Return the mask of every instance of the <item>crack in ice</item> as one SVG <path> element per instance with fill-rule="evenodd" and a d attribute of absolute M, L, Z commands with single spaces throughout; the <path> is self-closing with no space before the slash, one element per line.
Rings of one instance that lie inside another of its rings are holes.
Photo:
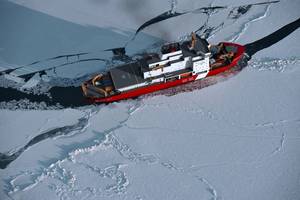
<path fill-rule="evenodd" d="M 283 133 L 281 138 L 280 141 L 280 146 L 279 146 L 276 148 L 275 149 L 271 154 L 272 155 L 274 155 L 278 153 L 283 151 L 283 149 L 286 137 L 285 133 Z"/>
<path fill-rule="evenodd" d="M 263 19 L 267 16 L 267 14 L 269 11 L 271 4 L 267 5 L 264 12 L 260 15 L 254 17 L 247 22 L 241 27 L 240 31 L 233 36 L 232 36 L 230 40 L 229 38 L 227 41 L 235 42 L 236 41 L 243 35 L 252 23 Z"/>
<path fill-rule="evenodd" d="M 218 195 L 216 190 L 211 184 L 208 180 L 202 177 L 197 177 L 198 179 L 199 180 L 207 186 L 207 190 L 210 192 L 213 197 L 213 200 L 218 200 Z"/>
<path fill-rule="evenodd" d="M 75 134 L 83 133 L 89 124 L 88 122 L 91 116 L 91 113 L 87 113 L 86 115 L 81 118 L 79 118 L 77 123 L 75 124 L 51 129 L 47 131 L 45 131 L 40 134 L 39 134 L 33 138 L 24 146 L 15 151 L 8 151 L 11 153 L 0 153 L 0 167 L 1 169 L 5 169 L 9 164 L 15 160 L 24 152 L 30 147 L 50 138 L 56 138 L 62 136 L 72 136 Z"/>

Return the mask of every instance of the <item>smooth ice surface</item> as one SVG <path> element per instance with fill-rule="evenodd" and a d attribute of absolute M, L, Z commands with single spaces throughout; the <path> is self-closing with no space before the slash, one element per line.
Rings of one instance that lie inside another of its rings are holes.
<path fill-rule="evenodd" d="M 172 96 L 160 95 L 148 96 L 106 105 L 93 105 L 81 107 L 52 110 L 0 110 L 0 153 L 9 156 L 20 151 L 19 156 L 4 169 L 0 169 L 0 199 L 132 199 L 137 200 L 158 199 L 211 199 L 218 200 L 265 199 L 269 200 L 300 199 L 300 103 L 300 80 L 299 29 L 286 38 L 274 45 L 255 54 L 244 70 L 226 80 L 205 88 L 177 94 Z M 82 58 L 103 58 L 108 59 L 113 55 L 99 50 L 122 46 L 133 35 L 136 28 L 146 21 L 170 9 L 171 1 L 124 1 L 120 0 L 106 1 L 55 0 L 51 1 L 29 0 L 0 1 L 0 30 L 0 66 L 4 69 L 11 68 L 58 55 L 90 51 L 94 53 Z M 299 2 L 285 0 L 270 6 L 253 7 L 238 19 L 227 18 L 228 12 L 220 11 L 211 16 L 206 28 L 215 27 L 224 21 L 224 26 L 211 34 L 209 40 L 216 43 L 222 40 L 230 40 L 245 44 L 256 40 L 299 18 Z M 207 17 L 203 14 L 191 14 L 178 19 L 174 18 L 148 28 L 133 42 L 129 44 L 129 52 L 133 54 L 154 46 L 157 41 L 179 38 L 202 26 Z M 55 77 L 78 77 L 105 69 L 105 62 L 90 62 L 68 66 L 48 73 Z M 227 5 L 232 7 L 258 1 L 214 1 L 176 0 L 176 9 L 183 10 L 212 5 Z M 51 66 L 67 62 L 65 59 L 33 66 L 37 68 Z"/>

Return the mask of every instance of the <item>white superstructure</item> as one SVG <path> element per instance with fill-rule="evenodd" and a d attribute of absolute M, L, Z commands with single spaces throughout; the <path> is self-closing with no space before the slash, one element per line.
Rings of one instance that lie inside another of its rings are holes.
<path fill-rule="evenodd" d="M 194 36 L 191 40 L 178 43 L 174 43 L 163 45 L 160 54 L 154 54 L 138 62 L 126 64 L 126 65 L 111 69 L 110 72 L 115 89 L 120 92 L 123 92 L 157 83 L 165 83 L 176 80 L 179 80 L 188 76 L 192 76 L 196 79 L 204 78 L 208 74 L 210 67 L 209 61 L 210 57 L 210 53 L 208 49 L 208 45 L 207 41 L 196 36 Z"/>
<path fill-rule="evenodd" d="M 170 44 L 165 46 L 166 52 L 163 51 L 158 60 L 148 62 L 148 66 L 147 70 L 143 71 L 143 79 L 150 79 L 148 78 L 154 79 L 164 75 L 177 74 L 177 72 L 186 71 L 190 70 L 194 74 L 198 74 L 197 79 L 204 78 L 209 71 L 209 63 L 210 53 L 207 49 L 204 43 L 196 43 L 201 41 L 200 39 L 196 39 L 194 47 L 190 48 L 188 43 L 184 43 L 180 45 L 178 43 Z"/>

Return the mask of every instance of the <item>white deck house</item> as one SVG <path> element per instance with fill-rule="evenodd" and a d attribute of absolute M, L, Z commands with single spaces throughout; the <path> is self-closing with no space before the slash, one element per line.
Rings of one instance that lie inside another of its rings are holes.
<path fill-rule="evenodd" d="M 197 45 L 193 50 L 187 48 L 186 44 L 182 44 L 178 50 L 166 53 L 161 55 L 160 60 L 156 62 L 148 62 L 149 70 L 143 72 L 143 78 L 145 79 L 150 78 L 154 78 L 166 74 L 170 74 L 178 72 L 182 70 L 190 70 L 194 74 L 199 74 L 199 78 L 205 77 L 209 70 L 209 61 L 210 53 L 208 50 L 204 51 L 202 50 L 206 48 L 200 49 L 196 49 Z M 173 43 L 169 45 L 174 45 Z M 202 45 L 204 44 L 199 44 Z"/>
<path fill-rule="evenodd" d="M 191 41 L 187 41 L 180 43 L 176 43 L 168 44 L 163 46 L 161 51 L 161 55 L 156 55 L 150 59 L 149 59 L 144 62 L 131 63 L 112 69 L 110 73 L 116 89 L 121 92 L 149 85 L 154 83 L 167 82 L 170 80 L 180 79 L 188 73 L 192 75 L 198 75 L 197 79 L 205 78 L 208 73 L 210 68 L 209 65 L 209 61 L 210 53 L 208 49 L 208 43 L 204 40 L 200 38 L 196 38 L 193 45 L 191 47 Z"/>

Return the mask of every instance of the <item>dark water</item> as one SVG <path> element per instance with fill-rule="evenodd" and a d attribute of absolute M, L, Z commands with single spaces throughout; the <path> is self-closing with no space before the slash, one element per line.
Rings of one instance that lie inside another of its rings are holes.
<path fill-rule="evenodd" d="M 245 45 L 247 54 L 250 56 L 251 56 L 258 52 L 275 44 L 286 37 L 293 32 L 299 28 L 300 24 L 300 18 L 298 18 L 298 19 L 288 24 L 271 34 L 261 39 Z M 300 44 L 296 44 L 294 45 L 298 45 Z"/>
<path fill-rule="evenodd" d="M 49 91 L 51 97 L 45 94 L 28 94 L 26 93 L 13 88 L 1 88 L 0 86 L 0 102 L 8 102 L 14 100 L 18 101 L 20 100 L 27 99 L 31 102 L 38 102 L 36 103 L 44 102 L 49 106 L 54 106 L 58 104 L 64 107 L 71 107 L 71 108 L 83 106 L 88 104 L 82 93 L 82 91 L 80 87 L 76 87 L 70 86 L 72 87 L 52 87 Z"/>
<path fill-rule="evenodd" d="M 52 97 L 53 98 L 49 101 L 52 103 L 58 103 L 64 107 L 78 107 L 83 106 L 88 104 L 88 103 L 84 97 L 82 92 L 81 87 L 54 87 L 49 90 Z"/>

